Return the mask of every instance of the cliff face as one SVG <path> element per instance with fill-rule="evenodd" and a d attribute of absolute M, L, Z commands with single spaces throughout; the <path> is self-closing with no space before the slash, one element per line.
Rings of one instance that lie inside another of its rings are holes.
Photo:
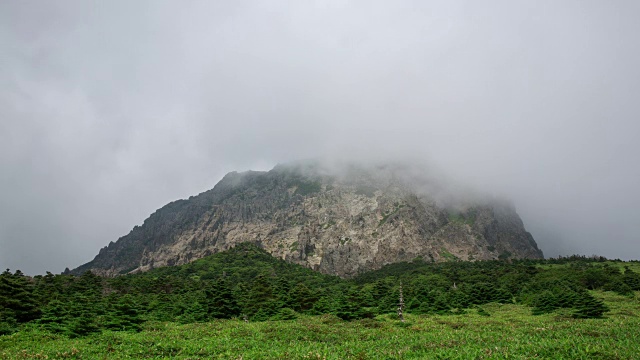
<path fill-rule="evenodd" d="M 146 270 L 156 267 L 182 264 L 230 248 L 241 242 L 255 243 L 273 255 L 325 273 L 348 277 L 398 261 L 409 261 L 418 257 L 433 261 L 511 258 L 543 258 L 532 237 L 525 229 L 513 206 L 505 202 L 478 198 L 474 200 L 447 190 L 427 177 L 401 166 L 358 167 L 353 165 L 330 171 L 316 164 L 296 164 L 277 167 L 268 172 L 229 173 L 213 189 L 186 200 L 175 201 L 158 210 L 128 234 L 101 250 L 94 260 L 71 271 L 76 274 L 89 270 L 102 275 L 114 275 Z"/>

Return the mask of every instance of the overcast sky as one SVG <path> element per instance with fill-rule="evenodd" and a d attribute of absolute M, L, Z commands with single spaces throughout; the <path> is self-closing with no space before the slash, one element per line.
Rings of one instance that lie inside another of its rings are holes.
<path fill-rule="evenodd" d="M 626 259 L 640 259 L 640 1 L 369 1 L 0 1 L 0 268 L 20 269 L 27 273 L 60 272 L 91 260 L 100 248 L 122 236 L 167 202 L 209 190 L 225 173 L 235 170 L 266 170 L 278 163 L 304 158 L 333 157 L 410 157 L 431 160 L 453 177 L 485 191 L 510 197 L 546 256 L 576 253 Z"/>

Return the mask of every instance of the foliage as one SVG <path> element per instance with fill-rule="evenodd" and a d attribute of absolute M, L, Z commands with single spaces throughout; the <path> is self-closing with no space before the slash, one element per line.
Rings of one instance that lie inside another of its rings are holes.
<path fill-rule="evenodd" d="M 1 327 L 6 329 L 12 325 L 10 324 L 27 322 L 38 317 L 39 311 L 33 292 L 34 287 L 30 280 L 23 273 L 18 270 L 13 275 L 8 269 L 0 275 L 0 323 L 6 324 Z"/>
<path fill-rule="evenodd" d="M 295 180 L 292 185 L 296 186 L 295 194 L 305 196 L 320 192 L 321 190 L 321 182 L 317 181 L 308 180 L 300 178 Z"/>
<path fill-rule="evenodd" d="M 640 349 L 637 330 L 640 326 L 640 297 L 632 298 L 611 292 L 591 291 L 595 297 L 604 299 L 611 312 L 606 318 L 595 320 L 570 319 L 553 315 L 532 316 L 526 305 L 490 303 L 481 307 L 492 315 L 486 318 L 474 310 L 462 315 L 421 315 L 405 314 L 406 322 L 402 324 L 392 316 L 380 315 L 373 319 L 343 321 L 332 315 L 318 316 L 300 315 L 294 320 L 245 323 L 242 319 L 221 320 L 205 323 L 180 324 L 173 322 L 147 322 L 142 332 L 113 332 L 108 330 L 81 338 L 71 339 L 37 328 L 28 328 L 11 336 L 0 336 L 0 359 L 62 359 L 67 358 L 100 359 L 154 358 L 161 359 L 392 359 L 636 359 Z"/>
<path fill-rule="evenodd" d="M 4 271 L 0 276 L 0 336 L 34 328 L 68 337 L 85 337 L 95 333 L 118 331 L 137 332 L 153 322 L 199 323 L 222 319 L 246 319 L 251 322 L 295 320 L 312 315 L 330 315 L 339 321 L 358 321 L 383 316 L 396 316 L 400 283 L 403 291 L 406 314 L 434 316 L 461 316 L 466 313 L 487 316 L 490 304 L 517 304 L 529 307 L 535 316 L 556 313 L 579 319 L 607 317 L 611 307 L 593 294 L 606 292 L 633 299 L 640 287 L 639 267 L 634 263 L 579 257 L 539 260 L 523 260 L 433 263 L 417 258 L 411 262 L 391 264 L 379 270 L 362 274 L 353 279 L 344 279 L 319 273 L 272 257 L 265 251 L 251 244 L 241 244 L 234 248 L 185 265 L 155 269 L 145 273 L 103 278 L 87 272 L 80 276 L 48 274 L 31 278 L 19 272 Z"/>

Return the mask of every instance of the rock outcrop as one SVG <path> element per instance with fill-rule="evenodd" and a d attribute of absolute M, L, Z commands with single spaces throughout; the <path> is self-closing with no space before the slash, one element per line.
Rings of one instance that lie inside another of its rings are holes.
<path fill-rule="evenodd" d="M 475 260 L 506 258 L 542 258 L 542 253 L 510 203 L 456 191 L 407 166 L 361 166 L 347 165 L 331 170 L 317 163 L 280 165 L 267 172 L 229 173 L 212 189 L 189 199 L 172 202 L 157 211 L 127 235 L 103 248 L 92 261 L 77 268 L 71 273 L 81 273 L 87 270 L 109 276 L 147 270 L 155 267 L 177 265 L 228 249 L 242 242 L 252 242 L 275 256 L 325 273 L 348 277 L 395 262 L 412 260 L 420 256 L 426 261 Z"/>

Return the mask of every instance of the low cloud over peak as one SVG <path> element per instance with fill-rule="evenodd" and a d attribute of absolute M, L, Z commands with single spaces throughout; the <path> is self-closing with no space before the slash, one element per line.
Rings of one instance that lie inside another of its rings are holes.
<path fill-rule="evenodd" d="M 209 189 L 229 170 L 268 170 L 276 164 L 302 158 L 419 159 L 431 163 L 456 181 L 511 199 L 546 255 L 595 253 L 614 258 L 640 258 L 637 243 L 640 231 L 638 146 L 640 95 L 639 5 L 632 2 L 602 3 L 503 3 L 383 1 L 303 3 L 296 1 L 265 4 L 259 1 L 170 3 L 113 1 L 99 4 L 17 2 L 0 4 L 0 48 L 2 52 L 0 99 L 0 265 L 31 274 L 78 266 L 167 202 Z"/>

